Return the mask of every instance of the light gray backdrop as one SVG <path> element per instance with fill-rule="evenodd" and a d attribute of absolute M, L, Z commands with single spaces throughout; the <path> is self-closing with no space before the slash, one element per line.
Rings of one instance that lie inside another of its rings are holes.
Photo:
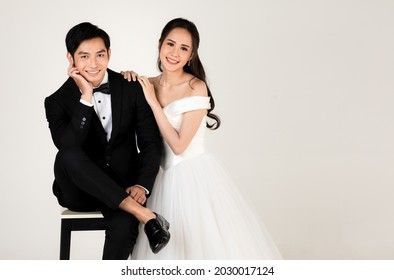
<path fill-rule="evenodd" d="M 59 254 L 59 207 L 51 191 L 55 150 L 46 123 L 43 100 L 65 81 L 67 66 L 64 38 L 69 28 L 82 21 L 90 21 L 106 30 L 112 37 L 111 69 L 118 70 L 133 69 L 142 74 L 156 75 L 157 40 L 164 24 L 174 17 L 183 16 L 195 22 L 201 33 L 201 55 L 223 124 L 220 130 L 209 134 L 208 145 L 256 208 L 286 259 L 394 259 L 394 187 L 394 109 L 394 16 L 394 0 L 353 0 L 314 1 L 270 0 L 216 1 L 210 0 L 128 1 L 45 1 L 1 0 L 0 9 L 1 100 L 0 120 L 1 124 L 0 229 L 0 259 L 57 259 Z M 74 233 L 71 257 L 75 259 L 100 259 L 104 232 Z"/>

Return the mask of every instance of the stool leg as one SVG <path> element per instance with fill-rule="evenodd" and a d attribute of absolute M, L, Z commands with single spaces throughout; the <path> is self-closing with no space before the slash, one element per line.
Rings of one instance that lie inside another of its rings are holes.
<path fill-rule="evenodd" d="M 60 260 L 69 260 L 70 258 L 70 251 L 71 239 L 72 221 L 69 219 L 62 219 L 61 222 L 61 228 L 60 247 Z"/>

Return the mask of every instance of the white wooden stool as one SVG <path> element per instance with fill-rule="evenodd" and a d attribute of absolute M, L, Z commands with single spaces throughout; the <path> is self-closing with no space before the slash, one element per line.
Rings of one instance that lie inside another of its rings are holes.
<path fill-rule="evenodd" d="M 69 260 L 70 258 L 71 232 L 74 231 L 104 230 L 105 226 L 103 215 L 100 211 L 88 212 L 77 212 L 62 208 L 61 215 L 61 225 L 60 248 L 60 260 Z"/>

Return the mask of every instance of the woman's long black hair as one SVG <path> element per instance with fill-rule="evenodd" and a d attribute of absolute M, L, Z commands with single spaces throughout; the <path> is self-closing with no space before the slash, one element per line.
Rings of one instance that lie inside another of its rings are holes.
<path fill-rule="evenodd" d="M 159 41 L 159 53 L 162 46 L 164 40 L 173 29 L 178 28 L 182 28 L 186 30 L 191 34 L 192 42 L 192 57 L 189 63 L 184 66 L 184 71 L 196 77 L 201 80 L 206 84 L 208 93 L 210 100 L 211 107 L 208 111 L 207 116 L 215 122 L 211 124 L 207 122 L 207 127 L 213 130 L 219 128 L 221 122 L 219 117 L 215 114 L 211 113 L 215 106 L 214 100 L 206 81 L 206 76 L 204 68 L 201 62 L 198 54 L 198 50 L 200 41 L 199 33 L 194 23 L 182 18 L 175 18 L 167 23 L 163 29 Z M 162 67 L 161 62 L 159 56 L 157 63 L 158 68 L 162 72 Z"/>

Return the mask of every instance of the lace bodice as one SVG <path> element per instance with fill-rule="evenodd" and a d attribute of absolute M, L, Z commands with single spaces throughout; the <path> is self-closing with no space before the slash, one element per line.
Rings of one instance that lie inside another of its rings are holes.
<path fill-rule="evenodd" d="M 202 109 L 210 109 L 210 97 L 195 96 L 191 96 L 175 100 L 163 108 L 164 112 L 172 126 L 177 130 L 180 129 L 183 118 L 183 113 L 195 110 Z M 166 169 L 177 164 L 182 161 L 196 156 L 204 153 L 204 142 L 206 127 L 206 117 L 204 117 L 193 139 L 185 151 L 180 155 L 175 155 L 172 151 L 168 144 L 164 141 L 164 148 L 162 160 L 162 167 Z"/>

